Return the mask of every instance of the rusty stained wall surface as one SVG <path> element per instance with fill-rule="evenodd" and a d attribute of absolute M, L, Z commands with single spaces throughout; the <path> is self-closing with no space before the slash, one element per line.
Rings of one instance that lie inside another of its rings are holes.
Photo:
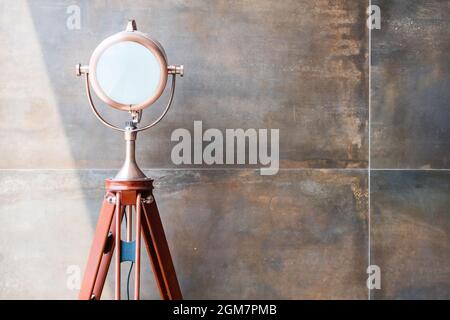
<path fill-rule="evenodd" d="M 382 11 L 382 29 L 372 31 L 372 66 L 371 70 L 372 80 L 371 128 L 372 137 L 371 154 L 372 168 L 405 168 L 418 169 L 423 168 L 450 169 L 450 61 L 449 57 L 450 47 L 450 1 L 427 0 L 425 1 L 372 1 L 373 4 L 379 5 Z"/>
<path fill-rule="evenodd" d="M 185 64 L 186 75 L 178 81 L 174 105 L 167 117 L 155 128 L 140 135 L 138 143 L 138 160 L 143 168 L 176 167 L 170 160 L 171 149 L 176 144 L 169 139 L 175 128 L 186 128 L 193 132 L 193 120 L 203 120 L 203 128 L 256 128 L 280 129 L 280 159 L 283 167 L 305 168 L 366 167 L 368 159 L 367 132 L 367 45 L 367 31 L 364 26 L 365 6 L 364 1 L 227 1 L 79 1 L 81 12 L 81 30 L 68 30 L 66 8 L 72 1 L 39 1 L 1 2 L 3 47 L 8 49 L 1 52 L 3 72 L 0 76 L 1 117 L 5 120 L 0 132 L 10 138 L 0 140 L 3 155 L 0 168 L 117 168 L 123 160 L 124 144 L 122 137 L 99 124 L 90 111 L 84 90 L 83 80 L 74 76 L 74 64 L 81 62 L 87 64 L 94 49 L 104 38 L 124 29 L 127 19 L 135 17 L 139 29 L 149 33 L 163 44 L 170 63 Z M 120 124 L 127 120 L 128 114 L 100 107 L 107 118 Z M 164 104 L 160 103 L 144 111 L 144 121 L 149 121 L 158 115 Z M 23 44 L 26 40 L 29 44 L 25 50 Z M 17 128 L 15 135 L 9 133 Z"/>
<path fill-rule="evenodd" d="M 450 299 L 450 293 L 450 187 L 450 171 L 436 171 L 432 172 L 422 171 L 378 171 L 372 174 L 371 201 L 371 241 L 372 245 L 371 256 L 372 263 L 380 266 L 382 273 L 381 284 L 382 290 L 373 290 L 373 298 L 378 299 Z"/>
<path fill-rule="evenodd" d="M 71 266 L 84 268 L 103 193 L 103 180 L 113 174 L 123 161 L 124 147 L 122 137 L 99 124 L 89 109 L 81 79 L 74 76 L 74 64 L 87 61 L 100 40 L 123 29 L 128 18 L 136 18 L 139 29 L 148 32 L 163 44 L 171 63 L 183 63 L 186 67 L 186 76 L 178 81 L 174 106 L 161 124 L 140 136 L 138 142 L 138 160 L 143 168 L 157 168 L 147 173 L 157 179 L 156 195 L 185 298 L 312 298 L 366 299 L 365 272 L 367 261 L 367 171 L 355 169 L 368 167 L 367 127 L 368 67 L 364 1 L 96 1 L 77 1 L 81 9 L 81 30 L 70 30 L 66 28 L 67 8 L 73 1 L 0 1 L 0 28 L 2 72 L 0 76 L 0 113 L 5 122 L 0 128 L 0 169 L 1 210 L 0 219 L 0 298 L 74 299 L 79 292 L 70 285 Z M 192 129 L 194 120 L 203 120 L 203 128 L 280 128 L 280 149 L 281 171 L 275 176 L 262 176 L 255 169 L 246 168 L 218 171 L 214 168 L 176 170 L 170 160 L 170 133 L 177 128 Z M 144 264 L 143 298 L 158 299 L 158 293 L 149 266 Z M 125 121 L 126 115 L 101 107 L 107 118 L 118 123 Z M 144 122 L 156 116 L 163 105 L 157 105 L 144 113 Z M 110 276 L 103 295 L 112 299 L 113 280 Z M 328 172 L 308 168 L 331 168 Z M 341 172 L 333 168 L 350 169 Z M 128 267 L 122 269 L 125 278 Z"/>
<path fill-rule="evenodd" d="M 450 1 L 371 1 L 381 8 L 382 19 L 381 30 L 372 31 L 371 106 L 371 168 L 401 170 L 371 171 L 371 263 L 380 266 L 382 274 L 381 290 L 374 290 L 371 297 L 375 299 L 446 299 L 450 298 L 449 239 L 450 207 L 449 197 L 450 113 L 449 105 L 450 91 L 450 61 L 449 57 L 450 41 Z"/>
<path fill-rule="evenodd" d="M 271 299 L 363 299 L 368 296 L 365 284 L 365 268 L 367 264 L 367 176 L 363 171 L 309 170 L 284 170 L 273 177 L 262 177 L 257 170 L 188 170 L 166 171 L 157 170 L 145 172 L 157 180 L 155 193 L 183 293 L 187 299 L 234 299 L 238 298 Z M 103 193 L 103 179 L 115 173 L 95 170 L 78 172 L 61 170 L 50 172 L 44 170 L 33 172 L 0 172 L 2 214 L 0 218 L 1 278 L 0 293 L 1 298 L 19 299 L 54 298 L 62 299 L 75 298 L 78 292 L 65 286 L 68 281 L 67 266 L 85 265 Z M 159 299 L 159 294 L 152 277 L 147 257 L 143 257 L 142 298 Z M 113 298 L 114 284 L 112 271 L 105 287 L 104 298 Z M 125 265 L 122 270 L 124 278 L 129 268 Z"/>
<path fill-rule="evenodd" d="M 370 248 L 372 261 L 382 266 L 382 289 L 372 294 L 372 298 L 391 298 L 448 296 L 446 237 L 448 204 L 444 194 L 449 182 L 448 174 L 401 172 L 372 173 L 374 218 L 369 248 L 368 178 L 368 32 L 365 26 L 367 1 L 352 0 L 282 1 L 80 1 L 82 24 L 81 30 L 66 29 L 66 9 L 73 1 L 0 1 L 0 59 L 3 71 L 0 75 L 0 151 L 0 298 L 75 299 L 78 291 L 68 286 L 68 266 L 84 267 L 103 194 L 103 179 L 112 176 L 123 160 L 123 138 L 100 125 L 89 110 L 81 79 L 74 77 L 74 63 L 87 62 L 95 46 L 104 38 L 122 29 L 127 18 L 137 18 L 138 27 L 162 41 L 171 63 L 184 63 L 187 75 L 178 84 L 174 107 L 159 126 L 138 138 L 138 161 L 157 182 L 156 195 L 185 298 L 277 298 L 284 299 L 367 298 L 366 274 Z M 445 1 L 409 1 L 402 11 L 403 0 L 378 3 L 386 17 L 382 25 L 390 33 L 372 32 L 372 167 L 446 168 L 445 127 L 447 93 L 443 88 L 448 78 L 443 50 L 446 45 L 444 18 L 447 8 Z M 177 168 L 170 162 L 170 133 L 178 127 L 192 130 L 193 120 L 202 120 L 204 128 L 279 128 L 281 169 L 277 175 L 264 177 L 252 169 Z M 143 298 L 159 298 L 149 267 L 144 263 Z M 393 77 L 393 67 L 411 84 L 419 81 L 420 90 L 411 90 Z M 104 107 L 101 111 L 118 124 L 126 117 Z M 430 111 L 423 117 L 415 117 L 421 99 L 426 101 Z M 113 297 L 113 278 L 108 278 L 104 298 Z M 154 106 L 143 117 L 149 121 L 162 107 Z M 424 259 L 432 261 L 433 273 L 423 268 Z M 406 24 L 417 27 L 418 37 L 413 37 Z M 406 182 L 403 188 L 392 187 L 391 181 Z M 419 239 L 424 241 L 419 253 L 414 251 Z M 435 146 L 421 151 L 425 140 Z M 412 125 L 416 136 L 405 135 Z M 400 56 L 395 49 L 401 43 L 404 48 Z M 389 251 L 387 239 L 396 239 Z M 421 180 L 419 192 L 414 179 Z M 408 265 L 404 276 L 399 270 Z M 411 284 L 417 276 L 420 284 Z"/>

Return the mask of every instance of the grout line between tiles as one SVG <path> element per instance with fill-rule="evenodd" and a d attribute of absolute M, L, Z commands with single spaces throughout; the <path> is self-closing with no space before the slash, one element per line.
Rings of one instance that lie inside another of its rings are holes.
<path fill-rule="evenodd" d="M 0 171 L 117 171 L 121 168 L 7 168 L 1 169 L 0 167 Z M 206 168 L 187 167 L 183 168 L 141 168 L 141 170 L 150 170 L 173 171 L 178 171 L 182 170 L 191 171 L 228 171 L 226 170 L 235 171 L 243 171 L 247 170 L 254 171 L 260 170 L 260 167 L 252 168 Z M 364 168 L 279 168 L 279 171 L 331 171 L 368 171 Z"/>
<path fill-rule="evenodd" d="M 368 27 L 368 88 L 368 149 L 368 202 L 368 266 L 372 265 L 371 264 L 371 56 L 372 52 L 371 41 L 372 29 Z M 368 300 L 371 300 L 371 289 L 366 284 L 368 291 Z M 372 2 L 369 0 L 369 8 L 371 8 Z M 372 14 L 370 10 L 369 15 Z"/>

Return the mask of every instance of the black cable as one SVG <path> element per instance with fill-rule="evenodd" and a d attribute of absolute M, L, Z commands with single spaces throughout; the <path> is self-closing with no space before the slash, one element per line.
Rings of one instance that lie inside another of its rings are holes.
<path fill-rule="evenodd" d="M 127 279 L 127 300 L 130 300 L 129 290 L 130 286 L 130 283 L 129 283 L 131 272 L 133 268 L 134 262 L 131 262 L 131 263 Z"/>
<path fill-rule="evenodd" d="M 129 271 L 127 278 L 127 300 L 130 300 L 129 290 L 130 288 L 130 282 L 129 282 L 132 269 L 133 269 L 134 262 L 132 260 Z M 126 225 L 128 224 L 127 220 L 127 216 L 126 211 L 124 215 L 125 219 L 125 223 Z"/>

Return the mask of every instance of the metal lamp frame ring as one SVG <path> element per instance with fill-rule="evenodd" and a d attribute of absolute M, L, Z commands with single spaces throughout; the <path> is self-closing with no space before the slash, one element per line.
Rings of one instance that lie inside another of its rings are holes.
<path fill-rule="evenodd" d="M 124 129 L 114 125 L 104 119 L 95 106 L 93 101 L 91 92 L 90 87 L 89 76 L 89 72 L 85 72 L 85 84 L 86 92 L 90 106 L 94 114 L 99 121 L 106 126 L 114 130 L 122 132 L 128 131 L 129 132 L 140 132 L 151 128 L 160 122 L 164 117 L 167 113 L 173 101 L 174 94 L 175 90 L 176 80 L 176 74 L 171 72 L 172 79 L 169 99 L 165 108 L 161 115 L 155 120 L 149 124 L 142 127 L 129 130 Z"/>

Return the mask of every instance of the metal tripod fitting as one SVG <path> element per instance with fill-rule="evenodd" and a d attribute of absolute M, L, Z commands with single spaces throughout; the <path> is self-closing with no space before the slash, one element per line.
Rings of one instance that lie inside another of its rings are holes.
<path fill-rule="evenodd" d="M 115 204 L 116 200 L 116 197 L 113 195 L 109 194 L 105 196 L 105 200 L 110 204 Z"/>
<path fill-rule="evenodd" d="M 149 195 L 147 196 L 143 198 L 142 198 L 141 202 L 142 200 L 142 203 L 149 204 L 153 202 L 154 200 L 153 196 L 151 195 Z"/>

